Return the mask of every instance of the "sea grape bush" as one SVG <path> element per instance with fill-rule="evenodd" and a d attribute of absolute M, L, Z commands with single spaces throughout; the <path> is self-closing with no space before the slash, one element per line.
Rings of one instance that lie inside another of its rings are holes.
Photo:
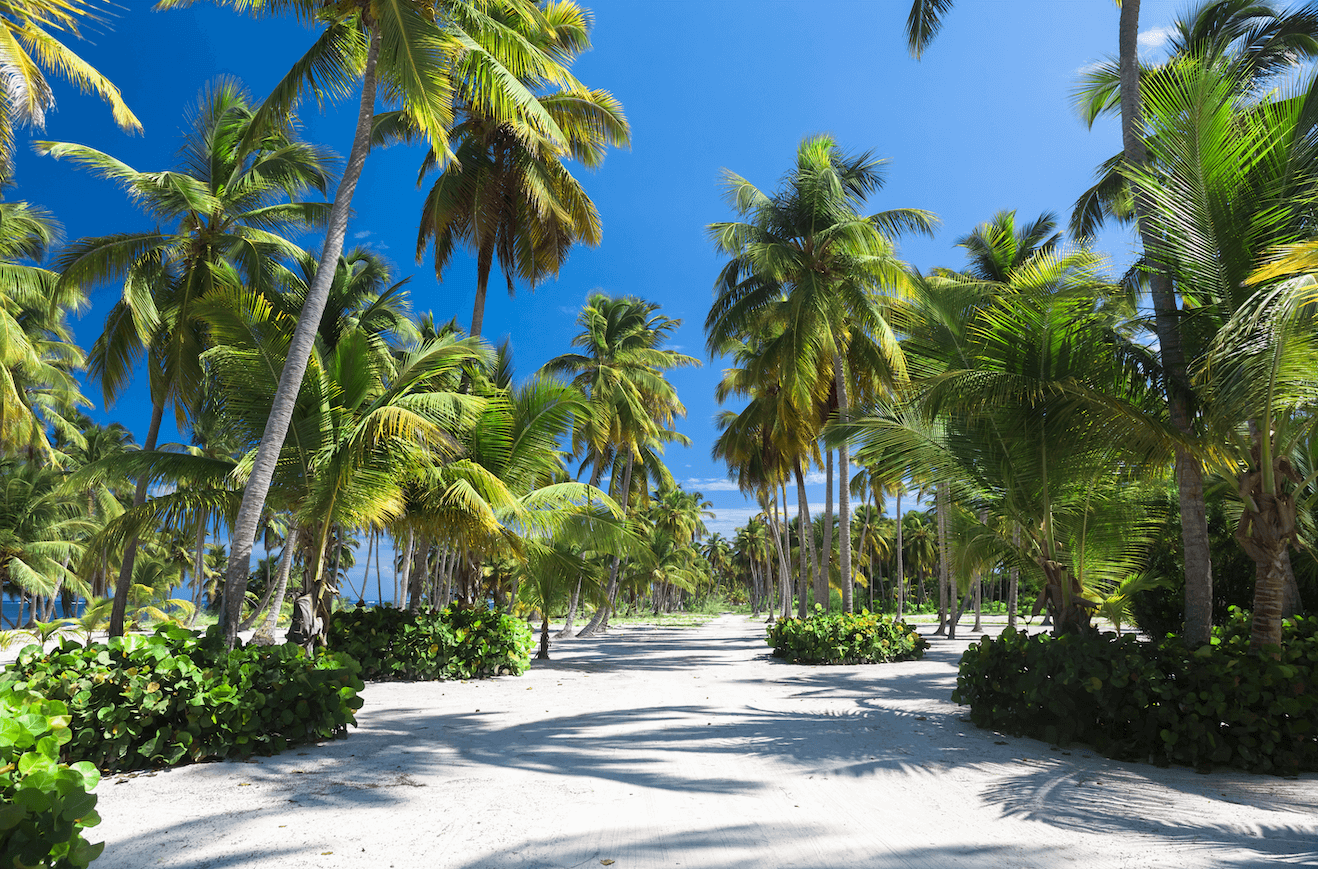
<path fill-rule="evenodd" d="M 773 648 L 773 655 L 795 663 L 844 664 L 878 663 L 921 659 L 929 642 L 913 628 L 884 616 L 863 610 L 859 613 L 825 613 L 817 606 L 815 613 L 804 619 L 789 618 L 775 621 L 768 629 L 767 643 Z"/>
<path fill-rule="evenodd" d="M 93 764 L 83 761 L 69 765 L 60 762 L 60 748 L 72 739 L 70 728 L 71 717 L 66 706 L 9 683 L 0 683 L 0 868 L 9 869 L 16 867 L 42 867 L 82 869 L 100 854 L 104 846 L 87 842 L 81 831 L 100 822 L 95 809 L 97 797 L 89 793 L 99 781 L 99 773 Z"/>
<path fill-rule="evenodd" d="M 359 608 L 333 613 L 329 629 L 329 647 L 346 653 L 361 663 L 363 677 L 370 680 L 439 680 L 485 678 L 502 674 L 521 675 L 529 666 L 534 640 L 530 627 L 521 619 L 480 608 L 453 607 L 437 612 L 415 612 L 385 607 L 367 609 Z"/>
<path fill-rule="evenodd" d="M 1237 612 L 1231 623 L 1216 632 L 1211 645 L 1188 651 L 1177 639 L 1142 641 L 1133 635 L 1029 635 L 1010 630 L 970 647 L 962 657 L 953 701 L 969 705 L 973 722 L 981 727 L 1058 743 L 1087 742 L 1106 755 L 1164 765 L 1175 763 L 1206 769 L 1219 765 L 1282 775 L 1318 770 L 1318 617 L 1302 618 L 1286 622 L 1279 657 L 1249 653 L 1248 622 Z"/>
<path fill-rule="evenodd" d="M 349 656 L 328 653 L 309 660 L 298 646 L 245 646 L 227 652 L 214 629 L 206 635 L 169 625 L 150 635 L 128 635 L 85 647 L 69 639 L 49 653 L 30 645 L 0 677 L 0 691 L 27 690 L 68 706 L 70 738 L 62 745 L 61 758 L 89 762 L 103 770 L 132 770 L 226 757 L 278 753 L 293 744 L 339 736 L 356 723 L 353 711 L 361 707 L 359 667 Z"/>

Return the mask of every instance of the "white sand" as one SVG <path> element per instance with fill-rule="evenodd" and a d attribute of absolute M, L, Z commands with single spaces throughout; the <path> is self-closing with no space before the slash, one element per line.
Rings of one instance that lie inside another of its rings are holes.
<path fill-rule="evenodd" d="M 957 658 L 970 640 L 937 640 L 924 661 L 891 665 L 823 668 L 789 665 L 769 658 L 761 623 L 726 615 L 700 629 L 623 628 L 597 640 L 563 640 L 525 676 L 470 683 L 368 684 L 357 728 L 347 738 L 248 762 L 202 764 L 163 772 L 107 777 L 97 790 L 103 822 L 89 837 L 108 845 L 93 869 L 237 867 L 704 867 L 1248 867 L 1318 864 L 1318 775 L 1289 780 L 1231 772 L 1211 774 L 1109 761 L 1082 747 L 1059 751 L 1043 743 L 978 730 L 950 700 Z"/>

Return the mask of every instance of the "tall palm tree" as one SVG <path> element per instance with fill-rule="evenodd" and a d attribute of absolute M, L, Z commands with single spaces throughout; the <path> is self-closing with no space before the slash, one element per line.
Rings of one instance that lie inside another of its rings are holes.
<path fill-rule="evenodd" d="M 583 329 L 571 342 L 583 352 L 563 354 L 546 362 L 542 370 L 547 373 L 572 375 L 572 382 L 586 397 L 587 406 L 573 432 L 574 453 L 592 465 L 591 485 L 598 486 L 611 459 L 619 459 L 620 473 L 613 476 L 618 487 L 610 487 L 625 510 L 630 505 L 637 460 L 657 456 L 652 446 L 680 437 L 672 428 L 676 419 L 686 411 L 664 374 L 670 369 L 700 365 L 698 360 L 661 346 L 682 322 L 657 313 L 659 306 L 633 297 L 612 298 L 592 293 L 577 320 Z M 580 635 L 593 635 L 605 617 L 616 591 L 620 558 L 615 557 L 604 601 Z M 660 462 L 642 462 L 642 469 L 664 473 Z M 649 488 L 639 490 L 643 501 Z"/>
<path fill-rule="evenodd" d="M 1318 46 L 1318 17 L 1308 7 L 1283 14 L 1269 3 L 1240 0 L 1206 0 L 1179 17 L 1173 26 L 1170 62 L 1159 67 L 1142 67 L 1135 53 L 1139 2 L 1122 5 L 1119 59 L 1097 65 L 1085 76 L 1076 100 L 1089 123 L 1104 114 L 1121 113 L 1123 137 L 1123 160 L 1110 160 L 1105 166 L 1106 175 L 1082 198 L 1071 223 L 1081 233 L 1091 232 L 1105 209 L 1124 219 L 1136 218 L 1149 270 L 1149 286 L 1155 310 L 1155 325 L 1162 356 L 1164 387 L 1174 425 L 1187 440 L 1195 435 L 1195 395 L 1188 375 L 1197 351 L 1194 333 L 1185 334 L 1181 324 L 1195 304 L 1187 297 L 1179 310 L 1173 276 L 1152 253 L 1158 241 L 1151 217 L 1152 202 L 1143 190 L 1130 183 L 1131 171 L 1148 171 L 1151 167 L 1141 90 L 1155 83 L 1164 88 L 1178 75 L 1177 66 L 1187 59 L 1228 64 L 1241 94 L 1261 95 L 1300 59 L 1313 56 Z M 1193 646 L 1208 643 L 1212 614 L 1212 574 L 1203 491 L 1203 467 L 1186 447 L 1179 447 L 1175 458 L 1185 562 L 1185 640 Z"/>
<path fill-rule="evenodd" d="M 252 3 L 247 0 L 214 0 L 259 16 L 291 11 L 303 20 L 323 25 L 322 33 L 264 102 L 261 120 L 289 117 L 306 89 L 319 99 L 347 95 L 360 80 L 361 93 L 352 145 L 327 218 L 324 246 L 281 373 L 280 382 L 235 522 L 228 577 L 224 629 L 228 644 L 236 642 L 240 592 L 247 579 L 251 553 L 261 512 L 292 417 L 333 275 L 345 239 L 352 198 L 370 149 L 379 92 L 398 102 L 408 124 L 429 140 L 437 153 L 448 154 L 455 82 L 471 80 L 481 84 L 472 97 L 498 117 L 521 120 L 557 142 L 564 142 L 563 135 L 513 69 L 549 83 L 568 83 L 570 78 L 554 58 L 490 15 L 486 4 L 470 0 L 371 0 L 347 4 L 325 0 L 292 0 L 276 3 Z M 509 14 L 543 22 L 541 8 L 527 0 L 508 0 Z M 194 0 L 158 0 L 158 8 L 188 7 Z"/>
<path fill-rule="evenodd" d="M 263 126 L 243 89 L 233 80 L 221 79 L 204 91 L 192 116 L 179 156 L 179 168 L 163 172 L 139 171 L 101 151 L 70 143 L 39 142 L 39 150 L 58 159 L 65 158 L 123 186 L 130 198 L 143 206 L 158 223 L 157 230 L 82 239 L 61 253 L 62 283 L 73 286 L 117 280 L 124 289 L 91 353 L 90 367 L 110 404 L 127 384 L 139 359 L 147 357 L 153 413 L 143 448 L 154 451 L 166 404 L 172 403 L 181 427 L 194 409 L 195 399 L 204 393 L 201 355 L 209 345 L 197 306 L 220 285 L 236 283 L 239 268 L 250 285 L 263 285 L 271 258 L 296 253 L 300 249 L 277 233 L 323 221 L 325 205 L 298 200 L 310 190 L 325 191 L 329 178 L 324 154 L 302 141 L 287 126 Z M 130 539 L 125 551 L 109 628 L 112 636 L 121 635 L 137 543 Z M 140 481 L 134 501 L 138 507 L 146 500 L 146 484 Z"/>
<path fill-rule="evenodd" d="M 477 257 L 477 283 L 470 335 L 481 336 L 488 280 L 497 257 L 512 295 L 516 278 L 533 287 L 545 278 L 557 274 L 572 247 L 580 241 L 594 247 L 601 239 L 601 223 L 594 203 L 564 163 L 572 159 L 591 170 L 602 164 L 607 147 L 629 145 L 629 128 L 619 102 L 607 91 L 585 89 L 577 84 L 546 94 L 543 75 L 527 75 L 521 81 L 557 126 L 561 140 L 522 122 L 492 113 L 475 92 L 477 81 L 459 81 L 456 99 L 457 122 L 449 134 L 456 159 L 443 170 L 429 192 L 422 209 L 417 244 L 418 262 L 428 243 L 433 245 L 436 276 L 440 280 L 456 246 L 464 243 Z M 590 14 L 571 0 L 560 0 L 543 6 L 544 23 L 516 15 L 506 16 L 505 23 L 566 69 L 581 52 L 589 49 Z M 439 155 L 432 148 L 422 169 L 423 175 L 439 165 Z"/>
<path fill-rule="evenodd" d="M 121 129 L 131 133 L 141 133 L 141 124 L 124 103 L 118 88 L 65 45 L 56 34 L 63 33 L 80 39 L 82 22 L 105 23 L 99 0 L 6 0 L 0 12 L 0 52 L 5 58 L 5 71 L 0 88 L 4 104 L 0 116 L 0 179 L 10 176 L 15 123 L 29 124 L 39 130 L 44 129 L 45 113 L 55 105 L 54 94 L 43 69 L 50 70 L 67 79 L 84 92 L 92 92 L 110 104 L 114 119 Z"/>
<path fill-rule="evenodd" d="M 1203 469 L 1187 449 L 1177 448 L 1175 465 L 1181 511 L 1186 587 L 1185 641 L 1194 647 L 1209 642 L 1211 631 L 1212 572 L 1203 489 Z M 1128 168 L 1144 167 L 1148 161 L 1141 101 L 1138 47 L 1140 0 L 1124 0 L 1119 5 L 1117 78 L 1122 135 L 1122 164 Z M 1188 371 L 1180 336 L 1180 319 L 1173 288 L 1165 275 L 1151 274 L 1150 287 L 1163 372 L 1162 382 L 1174 425 L 1183 437 L 1193 434 Z M 943 16 L 951 9 L 954 0 L 913 0 L 907 26 L 910 51 L 917 59 L 940 28 Z M 1150 203 L 1137 196 L 1129 203 L 1146 256 L 1156 240 L 1146 219 Z"/>
<path fill-rule="evenodd" d="M 1250 277 L 1275 251 L 1311 238 L 1318 184 L 1318 147 L 1314 146 L 1317 77 L 1309 74 L 1296 92 L 1255 98 L 1239 81 L 1244 73 L 1232 63 L 1187 57 L 1179 62 L 1174 74 L 1146 84 L 1145 117 L 1150 127 L 1148 168 L 1132 174 L 1137 195 L 1149 204 L 1148 219 L 1158 241 L 1149 254 L 1193 303 L 1212 340 L 1197 367 L 1196 382 L 1210 434 L 1232 452 L 1227 472 L 1236 479 L 1244 511 L 1236 536 L 1258 567 L 1251 647 L 1270 647 L 1280 643 L 1282 597 L 1288 571 L 1289 549 L 1297 535 L 1295 497 L 1301 483 L 1289 456 L 1308 436 L 1318 381 L 1315 377 L 1311 279 L 1279 280 L 1272 271 Z"/>
<path fill-rule="evenodd" d="M 865 216 L 860 211 L 867 197 L 883 185 L 883 162 L 869 153 L 846 155 L 828 135 L 806 138 L 798 148 L 795 166 L 772 197 L 731 172 L 725 172 L 725 198 L 743 220 L 710 224 L 709 232 L 719 252 L 731 258 L 716 281 L 716 300 L 705 323 L 710 348 L 722 347 L 783 302 L 786 310 L 779 312 L 792 351 L 781 383 L 800 406 L 807 406 L 821 367 L 831 371 L 839 416 L 850 413 L 850 353 L 866 346 L 867 378 L 894 385 L 906 376 L 901 350 L 884 315 L 881 293 L 906 285 L 905 268 L 895 255 L 892 237 L 904 231 L 930 232 L 935 221 L 929 213 L 914 209 L 896 209 Z M 850 541 L 844 534 L 840 554 L 844 608 L 851 609 Z M 849 491 L 845 482 L 838 491 L 841 527 L 849 527 Z M 850 482 L 848 446 L 839 445 L 840 480 Z"/>

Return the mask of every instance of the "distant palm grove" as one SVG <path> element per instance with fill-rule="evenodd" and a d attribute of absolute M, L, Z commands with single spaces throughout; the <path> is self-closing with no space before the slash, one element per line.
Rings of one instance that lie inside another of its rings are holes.
<path fill-rule="evenodd" d="M 139 125 L 115 86 L 71 50 L 91 19 L 114 27 L 113 8 L 92 0 L 17 0 L 0 9 L 6 68 L 0 124 L 0 298 L 0 577 L 10 628 L 78 613 L 85 628 L 123 632 L 213 616 L 230 647 L 249 629 L 259 643 L 281 643 L 293 599 L 309 600 L 322 646 L 333 611 L 369 601 L 411 610 L 490 607 L 534 622 L 594 635 L 619 613 L 737 605 L 776 620 L 831 610 L 938 614 L 938 634 L 953 633 L 963 613 L 1005 609 L 1008 621 L 1043 616 L 1057 633 L 1133 628 L 1202 646 L 1234 606 L 1250 611 L 1253 649 L 1280 646 L 1284 618 L 1318 606 L 1318 436 L 1318 13 L 1229 0 L 1202 2 L 1177 21 L 1166 62 L 1140 65 L 1134 49 L 1140 3 L 1124 0 L 1119 53 L 1084 72 L 1074 97 L 1087 121 L 1120 116 L 1124 138 L 1065 216 L 1002 211 L 958 230 L 961 262 L 922 270 L 900 259 L 898 241 L 940 225 L 918 202 L 885 202 L 882 152 L 806 130 L 776 179 L 724 173 L 725 213 L 707 215 L 707 237 L 723 265 L 690 294 L 711 300 L 703 327 L 722 411 L 712 452 L 760 512 L 729 536 L 707 533 L 712 504 L 678 485 L 664 458 L 686 412 L 670 374 L 702 363 L 670 343 L 681 322 L 640 297 L 594 291 L 580 308 L 573 342 L 531 375 L 517 375 L 511 350 L 482 338 L 490 278 L 511 292 L 567 273 L 575 246 L 607 244 L 600 215 L 579 177 L 632 141 L 624 106 L 606 89 L 574 77 L 573 62 L 591 46 L 591 13 L 573 0 L 223 1 L 237 15 L 296 17 L 310 25 L 305 54 L 268 95 L 222 77 L 197 96 L 172 165 L 134 166 L 90 145 L 43 140 L 42 117 L 64 89 L 96 94 L 125 130 Z M 475 310 L 415 311 L 405 277 L 369 248 L 347 248 L 354 192 L 373 151 L 393 143 L 417 145 L 416 261 L 432 255 L 438 282 L 462 255 L 475 261 Z M 153 226 L 67 240 L 13 167 L 14 149 L 29 148 L 118 187 Z M 336 99 L 356 107 L 350 152 L 341 159 L 303 136 L 295 117 Z M 150 417 L 96 426 L 83 411 L 112 403 L 135 381 L 149 383 Z M 1126 224 L 1140 243 L 1136 262 L 1121 274 L 1091 244 L 1102 224 Z M 92 346 L 76 345 L 68 321 L 97 288 L 117 298 Z M 908 26 L 917 57 L 953 4 L 916 0 Z M 825 508 L 811 511 L 807 482 L 822 471 Z M 187 443 L 162 443 L 162 422 L 172 417 Z M 191 0 L 158 0 L 161 15 Z"/>

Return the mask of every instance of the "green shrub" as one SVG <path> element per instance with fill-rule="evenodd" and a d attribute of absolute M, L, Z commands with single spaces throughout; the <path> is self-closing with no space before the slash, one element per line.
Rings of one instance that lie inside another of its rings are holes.
<path fill-rule="evenodd" d="M 449 608 L 437 613 L 423 611 L 415 613 L 381 606 L 369 609 L 359 608 L 333 613 L 329 629 L 329 646 L 360 661 L 364 678 L 372 680 L 438 680 L 484 678 L 503 674 L 520 675 L 528 669 L 534 641 L 530 627 L 522 619 L 478 608 Z"/>
<path fill-rule="evenodd" d="M 167 766 L 189 761 L 280 752 L 292 744 L 340 736 L 355 722 L 353 711 L 361 706 L 359 668 L 347 655 L 335 654 L 308 659 L 298 646 L 244 646 L 227 653 L 215 629 L 206 635 L 167 625 L 152 635 L 131 635 L 84 647 L 70 640 L 45 655 L 38 646 L 28 646 L 0 677 L 0 688 L 31 691 L 67 705 L 71 718 L 71 739 L 62 747 L 63 758 L 90 762 L 104 770 L 123 770 Z"/>
<path fill-rule="evenodd" d="M 1176 763 L 1206 769 L 1218 764 L 1286 776 L 1318 767 L 1318 617 L 1287 622 L 1280 657 L 1250 654 L 1240 615 L 1208 645 L 1192 652 L 1174 640 L 1141 641 L 1133 635 L 1028 635 L 1009 630 L 996 639 L 986 638 L 962 655 L 954 701 L 970 705 L 972 721 L 980 727 L 1039 738 L 1052 743 L 1087 742 L 1106 755 L 1164 765 Z"/>
<path fill-rule="evenodd" d="M 773 648 L 773 654 L 794 663 L 851 664 L 874 663 L 921 659 L 929 642 L 912 628 L 881 615 L 863 611 L 859 613 L 825 613 L 817 606 L 815 613 L 803 620 L 793 618 L 776 620 L 768 629 L 767 643 Z"/>
<path fill-rule="evenodd" d="M 88 792 L 99 782 L 99 773 L 91 763 L 83 761 L 68 766 L 59 762 L 60 747 L 71 741 L 70 716 L 66 705 L 0 682 L 0 868 L 11 869 L 18 867 L 85 867 L 103 851 L 103 843 L 92 845 L 82 837 L 82 830 L 100 823 L 95 811 L 96 797 Z"/>

